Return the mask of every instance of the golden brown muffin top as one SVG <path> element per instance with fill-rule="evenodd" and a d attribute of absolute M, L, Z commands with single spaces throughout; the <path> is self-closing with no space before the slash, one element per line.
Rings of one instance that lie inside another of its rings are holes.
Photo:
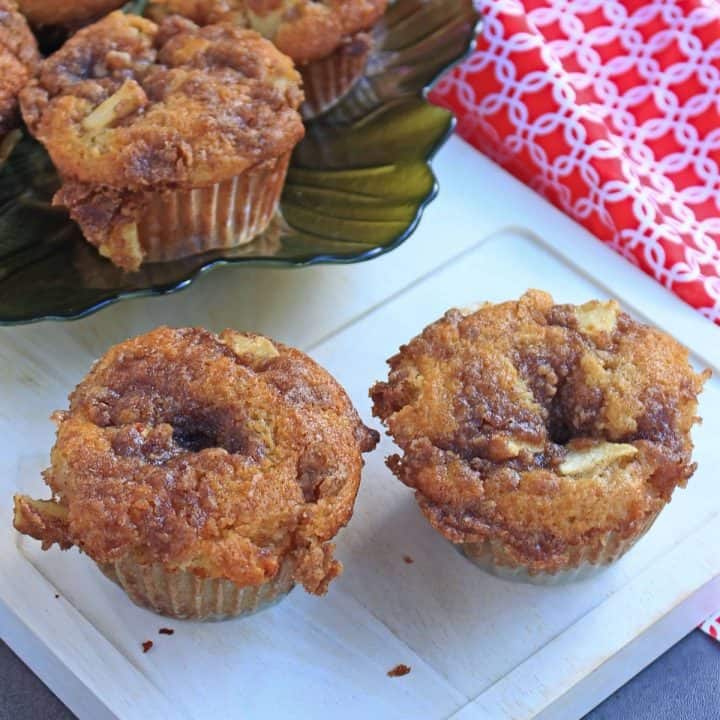
<path fill-rule="evenodd" d="M 29 22 L 35 26 L 76 26 L 88 22 L 122 6 L 128 0 L 19 0 L 20 11 L 26 16 Z"/>
<path fill-rule="evenodd" d="M 380 18 L 387 8 L 387 0 L 151 0 L 146 14 L 157 21 L 174 13 L 188 18 L 201 25 L 227 21 L 258 31 L 297 63 L 302 64 L 328 56 L 355 33 L 370 29 Z"/>
<path fill-rule="evenodd" d="M 291 150 L 305 132 L 297 108 L 302 101 L 300 78 L 290 60 L 257 33 L 224 24 L 201 28 L 175 15 L 158 26 L 150 20 L 117 12 L 75 34 L 61 49 L 42 64 L 39 75 L 21 94 L 22 112 L 30 130 L 44 143 L 61 175 L 87 184 L 126 189 L 203 186 L 226 180 L 255 165 Z"/>
<path fill-rule="evenodd" d="M 16 496 L 15 525 L 18 530 L 43 541 L 44 548 L 56 542 L 64 549 L 74 544 L 100 563 L 128 557 L 142 563 L 158 562 L 205 577 L 223 577 L 240 584 L 259 584 L 274 576 L 282 560 L 292 555 L 296 563 L 296 578 L 311 592 L 322 593 L 341 569 L 328 542 L 351 517 L 362 466 L 361 454 L 376 446 L 378 434 L 364 427 L 342 387 L 323 369 L 303 353 L 262 336 L 226 330 L 218 336 L 202 329 L 172 329 L 164 327 L 112 347 L 71 395 L 69 411 L 56 414 L 57 439 L 45 478 L 53 493 L 53 501 L 38 501 Z"/>
<path fill-rule="evenodd" d="M 480 542 L 490 538 L 505 542 L 518 561 L 536 571 L 555 569 L 568 546 L 586 542 L 613 530 L 628 537 L 668 501 L 676 485 L 684 485 L 692 473 L 690 428 L 696 420 L 697 397 L 707 376 L 693 373 L 686 349 L 668 335 L 633 320 L 613 302 L 590 302 L 582 306 L 554 305 L 551 295 L 531 290 L 518 301 L 483 306 L 473 312 L 450 311 L 391 357 L 389 381 L 377 383 L 371 390 L 375 415 L 381 418 L 404 454 L 391 457 L 387 463 L 404 483 L 415 489 L 420 506 L 433 525 L 453 542 Z"/>
<path fill-rule="evenodd" d="M 23 16 L 18 12 L 17 3 L 12 0 L 0 0 L 0 138 L 19 126 L 20 118 L 18 99 L 19 92 L 36 72 L 41 59 L 38 50 L 36 41 Z"/>

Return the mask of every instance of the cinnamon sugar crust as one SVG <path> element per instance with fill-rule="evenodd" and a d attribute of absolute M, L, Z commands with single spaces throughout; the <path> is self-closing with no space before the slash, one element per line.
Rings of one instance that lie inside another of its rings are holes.
<path fill-rule="evenodd" d="M 81 227 L 86 238 L 121 267 L 134 271 L 143 261 L 135 226 L 152 198 L 163 191 L 212 186 L 266 163 L 273 163 L 291 151 L 305 132 L 297 109 L 303 100 L 299 77 L 290 60 L 257 33 L 228 25 L 216 25 L 199 28 L 188 20 L 173 15 L 159 26 L 146 19 L 117 12 L 79 31 L 60 50 L 42 63 L 39 76 L 21 92 L 22 113 L 31 132 L 45 145 L 64 182 L 54 201 L 66 208 Z"/>
<path fill-rule="evenodd" d="M 101 564 L 128 558 L 141 564 L 162 563 L 167 570 L 188 570 L 201 577 L 225 578 L 241 585 L 258 585 L 275 576 L 284 558 L 294 557 L 296 579 L 310 592 L 322 594 L 341 568 L 330 541 L 351 517 L 362 466 L 362 454 L 376 446 L 378 435 L 362 424 L 344 391 L 327 372 L 301 352 L 261 336 L 226 330 L 218 336 L 204 330 L 161 328 L 111 348 L 70 396 L 70 410 L 57 414 L 57 440 L 44 478 L 52 491 L 51 501 L 37 501 L 24 496 L 15 497 L 15 528 L 42 541 L 44 549 L 56 542 L 62 549 L 75 545 Z"/>
<path fill-rule="evenodd" d="M 19 93 L 36 72 L 41 60 L 36 41 L 25 19 L 18 10 L 17 3 L 12 0 L 0 0 L 0 139 L 20 126 L 20 117 L 18 97 Z"/>
<path fill-rule="evenodd" d="M 84 183 L 127 189 L 164 185 L 195 187 L 208 185 L 230 178 L 259 163 L 289 151 L 304 134 L 297 108 L 302 100 L 299 76 L 288 59 L 255 32 L 227 26 L 209 26 L 202 29 L 185 20 L 173 17 L 159 26 L 143 18 L 116 12 L 75 34 L 61 50 L 42 63 L 39 76 L 21 95 L 23 114 L 30 129 L 46 146 L 61 175 Z"/>
<path fill-rule="evenodd" d="M 697 398 L 710 371 L 697 375 L 689 364 L 687 350 L 668 335 L 633 320 L 613 302 L 590 302 L 582 306 L 554 305 L 550 294 L 531 290 L 518 301 L 483 306 L 473 311 L 451 310 L 391 357 L 389 381 L 377 383 L 371 390 L 375 415 L 382 419 L 403 454 L 390 457 L 387 464 L 403 483 L 416 490 L 417 502 L 432 525 L 454 543 L 478 543 L 490 539 L 504 543 L 504 556 L 534 572 L 552 572 L 563 568 L 571 547 L 601 545 L 610 531 L 630 539 L 647 527 L 647 522 L 669 501 L 676 486 L 684 486 L 694 470 L 690 429 L 697 420 Z"/>
<path fill-rule="evenodd" d="M 71 0 L 73 2 L 53 0 L 19 0 L 19 6 L 21 11 L 32 25 L 37 27 L 44 26 L 58 26 L 75 27 L 91 21 L 119 8 L 125 4 L 126 0 Z"/>
<path fill-rule="evenodd" d="M 229 22 L 258 31 L 300 65 L 328 56 L 355 35 L 372 28 L 384 13 L 387 7 L 387 0 L 151 0 L 147 13 L 153 19 L 160 20 L 172 14 L 178 14 L 188 18 L 201 25 L 222 22 Z"/>

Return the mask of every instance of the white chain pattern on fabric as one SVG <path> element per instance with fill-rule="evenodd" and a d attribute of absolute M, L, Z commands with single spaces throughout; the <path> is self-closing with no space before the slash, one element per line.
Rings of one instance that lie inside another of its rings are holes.
<path fill-rule="evenodd" d="M 483 43 L 470 59 L 436 86 L 437 96 L 452 96 L 461 110 L 461 132 L 492 158 L 512 171 L 519 158 L 528 157 L 536 167 L 528 183 L 607 241 L 616 250 L 700 309 L 709 319 L 720 323 L 720 122 L 713 122 L 720 117 L 720 1 L 678 2 L 667 0 L 641 3 L 615 0 L 554 0 L 549 3 L 509 0 L 483 0 L 479 7 L 484 16 Z M 492 71 L 493 87 L 479 89 L 476 75 Z"/>

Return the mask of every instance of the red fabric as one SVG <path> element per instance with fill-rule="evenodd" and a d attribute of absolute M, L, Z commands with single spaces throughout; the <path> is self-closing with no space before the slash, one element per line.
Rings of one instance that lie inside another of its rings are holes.
<path fill-rule="evenodd" d="M 701 625 L 701 629 L 716 640 L 720 641 L 720 610 L 716 614 L 710 617 L 706 622 Z"/>
<path fill-rule="evenodd" d="M 431 94 L 432 100 L 455 111 L 459 134 L 540 193 L 711 320 L 720 323 L 720 0 L 651 1 L 623 0 L 479 0 L 484 22 L 475 54 L 441 80 Z"/>

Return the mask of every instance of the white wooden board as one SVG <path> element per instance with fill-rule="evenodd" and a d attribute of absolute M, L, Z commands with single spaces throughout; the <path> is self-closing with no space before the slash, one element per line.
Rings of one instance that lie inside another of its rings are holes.
<path fill-rule="evenodd" d="M 435 163 L 442 189 L 416 234 L 395 253 L 363 265 L 300 270 L 219 269 L 177 296 L 126 301 L 82 321 L 2 329 L 0 335 L 0 634 L 81 718 L 309 718 L 342 716 L 348 718 L 487 718 L 578 717 L 698 623 L 720 599 L 720 502 L 715 475 L 720 457 L 720 331 L 459 140 L 452 139 Z M 218 624 L 170 622 L 135 607 L 84 558 L 73 552 L 41 552 L 35 542 L 17 536 L 10 527 L 12 493 L 19 490 L 43 494 L 41 477 L 54 436 L 49 413 L 66 405 L 66 395 L 110 344 L 163 323 L 258 330 L 308 350 L 346 386 L 366 421 L 370 422 L 368 386 L 386 375 L 384 362 L 400 345 L 450 306 L 515 297 L 531 286 L 549 289 L 559 302 L 613 296 L 635 315 L 668 330 L 692 348 L 696 364 L 716 370 L 700 403 L 705 422 L 695 433 L 700 468 L 685 491 L 679 491 L 650 532 L 620 563 L 592 580 L 559 588 L 540 588 L 497 580 L 474 568 L 424 522 L 409 491 L 392 477 L 382 460 L 393 449 L 387 438 L 368 460 L 354 518 L 338 541 L 346 572 L 324 599 L 311 598 L 298 589 L 278 607 L 248 619 Z M 390 680 L 386 671 L 401 661 L 413 667 L 410 675 Z M 146 638 L 156 641 L 152 652 L 143 655 L 140 646 Z M 169 625 L 177 630 L 172 637 L 158 636 L 157 629 Z"/>

